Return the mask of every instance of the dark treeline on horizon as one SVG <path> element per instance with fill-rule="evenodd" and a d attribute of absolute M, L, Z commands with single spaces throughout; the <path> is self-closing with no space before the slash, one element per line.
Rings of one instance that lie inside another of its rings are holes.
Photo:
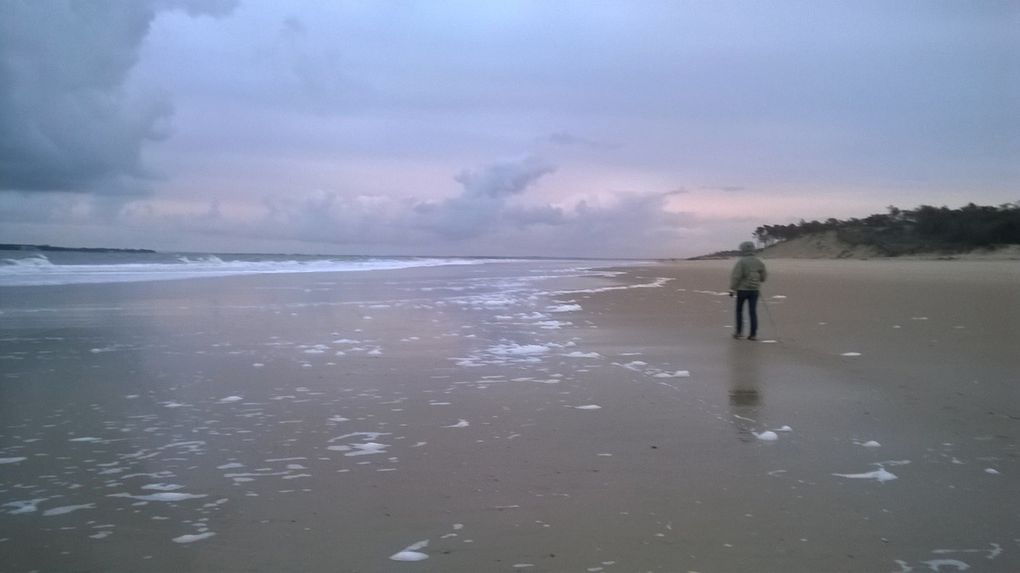
<path fill-rule="evenodd" d="M 797 224 L 760 226 L 753 233 L 754 237 L 766 246 L 804 236 L 835 231 L 838 239 L 853 245 L 871 245 L 891 255 L 937 250 L 962 250 L 1011 244 L 1020 244 L 1020 201 L 997 206 L 981 206 L 971 203 L 957 209 L 924 205 L 912 210 L 905 210 L 889 205 L 887 213 L 871 215 L 863 219 L 853 218 L 846 220 L 831 218 L 824 221 L 801 221 Z"/>
<path fill-rule="evenodd" d="M 120 252 L 137 253 L 155 253 L 156 251 L 145 249 L 104 248 L 86 247 L 68 247 L 32 244 L 13 244 L 1 243 L 0 250 L 35 251 L 64 252 L 114 253 Z"/>

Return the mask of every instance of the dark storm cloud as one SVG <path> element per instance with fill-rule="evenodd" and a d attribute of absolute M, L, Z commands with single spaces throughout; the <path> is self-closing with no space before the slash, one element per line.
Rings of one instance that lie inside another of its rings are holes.
<path fill-rule="evenodd" d="M 124 83 L 138 58 L 139 49 L 156 15 L 162 10 L 181 9 L 192 15 L 228 13 L 234 2 L 215 0 L 102 1 L 12 0 L 0 2 L 0 190 L 37 191 L 92 191 L 100 193 L 120 193 L 132 189 L 131 181 L 148 176 L 140 158 L 143 144 L 165 137 L 172 106 L 164 96 L 129 93 Z"/>

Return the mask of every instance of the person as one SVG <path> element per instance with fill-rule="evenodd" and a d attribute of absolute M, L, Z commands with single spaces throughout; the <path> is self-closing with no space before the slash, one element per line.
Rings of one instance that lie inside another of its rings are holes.
<path fill-rule="evenodd" d="M 756 340 L 758 324 L 757 311 L 757 304 L 760 286 L 766 279 L 767 273 L 765 265 L 755 254 L 755 245 L 747 240 L 739 245 L 741 256 L 733 267 L 730 282 L 730 297 L 736 296 L 736 324 L 733 339 L 742 339 L 743 323 L 743 305 L 747 303 L 750 322 L 750 329 L 748 340 Z"/>

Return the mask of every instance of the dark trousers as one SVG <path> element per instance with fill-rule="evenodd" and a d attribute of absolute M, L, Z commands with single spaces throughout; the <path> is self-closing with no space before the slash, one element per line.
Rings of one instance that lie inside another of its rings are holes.
<path fill-rule="evenodd" d="M 758 327 L 757 306 L 759 295 L 759 290 L 738 290 L 736 300 L 736 333 L 741 335 L 743 328 L 743 319 L 742 312 L 745 301 L 747 301 L 750 320 L 750 336 L 756 336 Z"/>

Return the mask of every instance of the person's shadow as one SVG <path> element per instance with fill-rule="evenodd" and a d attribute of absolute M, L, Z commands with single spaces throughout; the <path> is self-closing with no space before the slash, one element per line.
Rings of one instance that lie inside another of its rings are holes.
<path fill-rule="evenodd" d="M 759 344 L 740 341 L 732 341 L 728 353 L 729 377 L 729 402 L 732 421 L 736 427 L 739 439 L 743 441 L 755 441 L 753 431 L 758 425 L 758 418 L 762 405 L 762 397 L 759 387 Z"/>

